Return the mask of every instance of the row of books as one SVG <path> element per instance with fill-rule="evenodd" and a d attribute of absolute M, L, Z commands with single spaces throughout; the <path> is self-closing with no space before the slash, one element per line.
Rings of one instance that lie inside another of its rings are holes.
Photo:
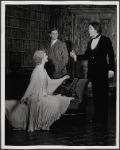
<path fill-rule="evenodd" d="M 31 50 L 31 52 L 36 50 L 42 47 L 46 44 L 46 41 L 39 41 L 29 40 L 25 40 L 11 39 L 6 39 L 5 43 L 6 41 L 6 47 L 5 47 L 7 52 L 30 52 Z"/>
<path fill-rule="evenodd" d="M 50 27 L 50 15 L 49 11 L 50 7 L 49 6 L 37 5 L 6 5 L 5 24 L 6 28 L 5 29 L 5 51 L 6 49 L 5 57 L 6 57 L 5 61 L 6 68 L 9 70 L 11 63 L 11 62 L 18 63 L 19 63 L 21 69 L 31 68 L 33 65 L 33 56 L 34 52 L 44 46 L 48 40 L 48 31 Z"/>
<path fill-rule="evenodd" d="M 31 5 L 32 4 L 28 5 L 23 5 L 25 4 L 21 5 L 6 5 L 6 9 L 10 8 L 9 9 L 11 8 L 12 10 L 17 9 L 29 10 L 40 11 L 49 12 L 50 10 L 51 5 L 46 5 L 42 4 L 36 5 L 37 4 Z M 13 12 L 14 12 L 14 11 L 13 10 Z"/>
<path fill-rule="evenodd" d="M 19 64 L 20 67 L 33 67 L 34 64 L 33 59 L 33 53 L 27 53 L 29 52 L 25 53 L 21 52 L 22 53 L 18 53 L 14 52 L 16 53 L 13 53 L 9 54 L 11 53 L 6 53 L 5 57 L 6 59 L 5 58 L 5 63 L 6 67 L 9 66 L 10 66 L 14 63 L 15 64 Z"/>
<path fill-rule="evenodd" d="M 13 38 L 17 39 L 32 40 L 47 40 L 48 39 L 48 35 L 47 31 L 33 30 L 18 29 L 14 28 L 6 28 L 5 34 L 7 39 L 8 38 L 15 39 Z"/>
<path fill-rule="evenodd" d="M 33 54 L 27 53 L 21 53 L 21 68 L 23 66 L 28 67 L 29 66 L 33 66 Z"/>
<path fill-rule="evenodd" d="M 12 27 L 16 28 L 14 27 L 19 28 L 24 28 L 28 30 L 29 29 L 36 29 L 45 30 L 49 30 L 49 24 L 51 23 L 47 22 L 43 22 L 42 20 L 42 22 L 38 20 L 32 20 L 20 19 L 16 18 L 6 17 L 5 24 L 6 22 L 6 26 L 13 28 Z"/>
<path fill-rule="evenodd" d="M 48 22 L 50 21 L 50 13 L 48 12 L 42 11 L 44 12 L 41 11 L 29 10 L 17 8 L 12 7 L 8 6 L 10 7 L 6 7 L 6 16 L 19 18 L 30 19 L 34 19 L 43 21 Z"/>
<path fill-rule="evenodd" d="M 29 45 L 29 41 L 19 40 L 14 39 L 16 40 L 13 39 L 6 39 L 5 44 L 6 42 L 6 51 L 9 51 L 7 52 L 12 51 L 23 51 L 24 49 L 24 51 L 28 50 L 29 52 L 30 48 Z M 27 43 L 27 44 L 24 43 L 28 42 Z"/>

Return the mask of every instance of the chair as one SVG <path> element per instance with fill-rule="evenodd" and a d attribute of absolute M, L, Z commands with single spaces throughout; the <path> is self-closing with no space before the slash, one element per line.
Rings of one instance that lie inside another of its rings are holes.
<path fill-rule="evenodd" d="M 76 84 L 75 89 L 74 89 L 77 96 L 74 101 L 73 99 L 70 104 L 68 109 L 79 109 L 79 106 L 83 101 L 84 94 L 87 88 L 89 82 L 88 79 L 78 79 L 77 83 Z"/>

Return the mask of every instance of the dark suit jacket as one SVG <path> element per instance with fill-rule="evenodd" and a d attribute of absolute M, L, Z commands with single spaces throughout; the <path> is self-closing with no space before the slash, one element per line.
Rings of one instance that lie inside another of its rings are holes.
<path fill-rule="evenodd" d="M 100 39 L 97 45 L 94 49 L 95 50 L 91 50 L 91 45 L 92 39 L 88 44 L 87 49 L 84 55 L 79 55 L 78 54 L 77 59 L 81 60 L 82 59 L 88 59 L 88 78 L 91 79 L 95 80 L 95 79 L 100 81 L 101 79 L 103 82 L 108 79 L 108 70 L 113 70 L 114 72 L 114 53 L 113 49 L 112 44 L 109 38 L 101 35 Z"/>

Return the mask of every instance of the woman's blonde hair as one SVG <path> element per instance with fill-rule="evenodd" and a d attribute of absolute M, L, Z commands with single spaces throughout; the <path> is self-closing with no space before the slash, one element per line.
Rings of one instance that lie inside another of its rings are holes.
<path fill-rule="evenodd" d="M 40 49 L 42 50 L 38 50 L 34 53 L 33 58 L 34 61 L 36 65 L 43 63 L 42 62 L 43 57 L 44 58 L 45 49 Z"/>

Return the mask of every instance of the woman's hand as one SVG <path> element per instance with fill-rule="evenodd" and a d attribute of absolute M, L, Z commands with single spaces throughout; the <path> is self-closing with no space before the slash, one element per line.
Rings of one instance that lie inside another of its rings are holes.
<path fill-rule="evenodd" d="M 110 70 L 109 69 L 108 76 L 109 79 L 114 77 L 114 71 Z"/>
<path fill-rule="evenodd" d="M 62 78 L 64 78 L 64 80 L 69 79 L 71 77 L 68 75 L 66 75 Z"/>

